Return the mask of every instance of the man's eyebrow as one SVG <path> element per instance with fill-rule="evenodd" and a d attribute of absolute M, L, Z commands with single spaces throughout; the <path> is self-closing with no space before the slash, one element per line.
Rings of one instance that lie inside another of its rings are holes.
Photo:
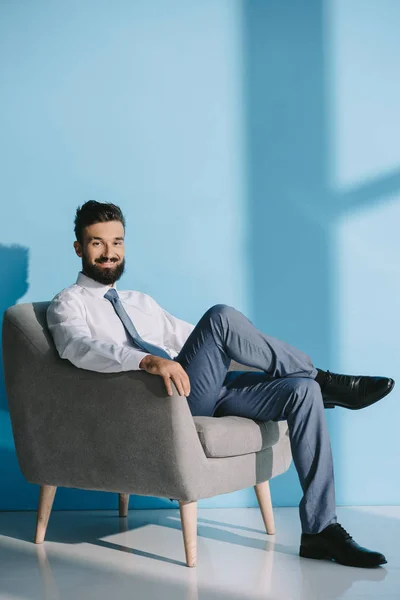
<path fill-rule="evenodd" d="M 89 238 L 89 242 L 93 240 L 98 240 L 103 241 L 103 238 L 96 236 L 90 236 Z M 115 237 L 114 240 L 124 240 L 124 237 L 118 236 L 119 237 Z"/>

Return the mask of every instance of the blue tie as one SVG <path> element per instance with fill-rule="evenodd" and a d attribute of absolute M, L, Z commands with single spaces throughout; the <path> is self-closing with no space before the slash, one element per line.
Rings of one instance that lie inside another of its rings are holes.
<path fill-rule="evenodd" d="M 109 299 L 122 323 L 132 339 L 135 346 L 147 353 L 171 360 L 171 358 L 167 352 L 161 348 L 144 341 L 140 336 L 128 314 L 125 310 L 115 288 L 111 288 L 104 296 L 108 301 Z"/>

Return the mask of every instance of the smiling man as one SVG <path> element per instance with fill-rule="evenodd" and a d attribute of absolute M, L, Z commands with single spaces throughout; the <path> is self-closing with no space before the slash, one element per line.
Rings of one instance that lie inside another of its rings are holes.
<path fill-rule="evenodd" d="M 386 563 L 384 555 L 359 546 L 336 520 L 332 456 L 324 409 L 339 406 L 354 410 L 364 408 L 384 397 L 393 389 L 394 380 L 384 377 L 340 375 L 315 368 L 310 358 L 300 350 L 257 329 L 246 316 L 231 306 L 220 304 L 210 307 L 195 326 L 168 313 L 150 295 L 137 291 L 117 291 L 116 283 L 124 272 L 125 219 L 119 207 L 113 204 L 90 201 L 76 210 L 74 250 L 83 262 L 76 283 L 64 289 L 54 297 L 47 311 L 47 321 L 60 357 L 83 369 L 107 373 L 142 369 L 163 379 L 168 395 L 173 394 L 172 382 L 180 395 L 185 395 L 193 416 L 214 416 L 235 415 L 260 420 L 287 420 L 294 462 L 304 494 L 300 504 L 302 530 L 300 555 L 307 558 L 334 560 L 350 566 L 373 567 Z M 260 371 L 228 371 L 231 359 Z"/>
<path fill-rule="evenodd" d="M 86 231 L 86 243 L 75 241 L 74 245 L 77 255 L 82 258 L 82 270 L 88 277 L 106 284 L 112 284 L 120 278 L 124 270 L 125 265 L 124 252 L 124 234 L 122 222 L 112 221 L 100 226 L 96 224 L 89 226 Z M 109 243 L 110 239 L 115 255 L 111 258 L 96 257 L 100 254 L 102 256 L 104 247 Z M 105 238 L 97 234 L 108 234 Z M 82 251 L 85 246 L 86 252 Z"/>

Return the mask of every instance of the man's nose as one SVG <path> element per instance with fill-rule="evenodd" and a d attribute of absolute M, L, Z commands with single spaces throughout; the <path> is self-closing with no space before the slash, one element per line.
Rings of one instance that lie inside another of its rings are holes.
<path fill-rule="evenodd" d="M 110 247 L 105 249 L 103 254 L 103 258 L 106 258 L 111 259 L 116 258 L 114 252 L 112 248 Z"/>

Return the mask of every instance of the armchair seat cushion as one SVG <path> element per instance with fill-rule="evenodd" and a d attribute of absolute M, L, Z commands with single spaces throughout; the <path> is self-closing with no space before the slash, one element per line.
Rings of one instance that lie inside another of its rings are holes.
<path fill-rule="evenodd" d="M 288 428 L 286 421 L 277 422 L 269 421 L 258 421 L 248 418 L 236 416 L 211 417 L 206 416 L 194 416 L 194 421 L 198 436 L 207 458 L 220 458 L 236 456 L 254 453 L 273 446 L 283 437 L 287 434 Z"/>

